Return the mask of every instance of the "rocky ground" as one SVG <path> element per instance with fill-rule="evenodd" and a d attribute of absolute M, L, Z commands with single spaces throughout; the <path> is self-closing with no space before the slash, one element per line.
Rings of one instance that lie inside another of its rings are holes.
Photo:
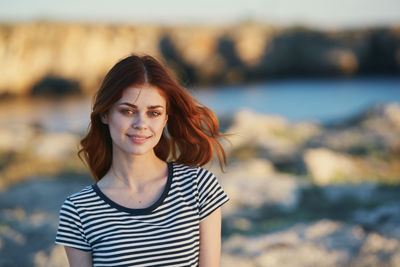
<path fill-rule="evenodd" d="M 6 192 L 0 193 L 0 255 L 0 266 L 68 266 L 66 256 L 64 250 L 61 246 L 54 246 L 54 240 L 56 231 L 58 224 L 58 211 L 66 196 L 81 189 L 85 185 L 91 182 L 89 176 L 70 175 L 66 174 L 58 177 L 33 177 L 28 181 L 9 187 Z"/>
<path fill-rule="evenodd" d="M 300 177 L 280 174 L 252 174 L 242 171 L 231 175 L 221 176 L 224 187 L 231 197 L 231 202 L 224 210 L 223 233 L 224 238 L 223 249 L 222 266 L 398 266 L 400 262 L 400 227 L 400 186 L 385 186 L 374 183 L 348 184 L 318 186 Z"/>
<path fill-rule="evenodd" d="M 218 170 L 216 162 L 208 166 L 218 177 L 231 199 L 223 209 L 223 233 L 222 266 L 400 266 L 400 256 L 400 106 L 394 103 L 384 106 L 376 106 L 346 121 L 324 125 L 312 122 L 293 123 L 279 117 L 245 111 L 240 112 L 228 120 L 227 132 L 234 134 L 225 145 L 231 162 L 225 174 Z M 0 128 L 0 174 L 1 178 L 0 199 L 0 266 L 67 266 L 67 260 L 62 247 L 53 245 L 58 219 L 58 210 L 65 197 L 92 182 L 84 169 L 76 159 L 74 145 L 79 139 L 79 134 L 51 133 L 42 132 L 37 126 L 24 126 L 25 132 L 9 128 Z M 30 142 L 21 142 L 29 137 Z"/>
<path fill-rule="evenodd" d="M 244 172 L 221 177 L 221 182 L 232 200 L 224 207 L 222 261 L 222 266 L 384 266 L 400 266 L 400 187 L 371 184 L 354 185 L 316 186 L 295 176 L 254 174 L 248 175 Z M 29 181 L 11 186 L 4 192 L 0 194 L 0 266 L 67 266 L 67 261 L 63 247 L 53 245 L 58 219 L 58 210 L 65 196 L 92 182 L 87 175 L 66 174 L 58 177 L 32 177 Z"/>

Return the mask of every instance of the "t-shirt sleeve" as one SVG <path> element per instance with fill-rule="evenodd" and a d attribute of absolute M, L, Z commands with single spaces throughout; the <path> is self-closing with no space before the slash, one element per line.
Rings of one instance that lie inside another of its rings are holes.
<path fill-rule="evenodd" d="M 229 200 L 228 196 L 227 196 L 214 174 L 207 170 L 199 167 L 198 178 L 199 205 L 199 211 L 200 221 L 201 221 Z"/>
<path fill-rule="evenodd" d="M 59 219 L 59 224 L 56 236 L 56 240 L 55 243 L 58 244 L 79 249 L 86 251 L 90 251 L 92 250 L 90 246 L 85 237 L 80 217 L 75 205 L 68 197 L 64 202 L 60 210 Z"/>

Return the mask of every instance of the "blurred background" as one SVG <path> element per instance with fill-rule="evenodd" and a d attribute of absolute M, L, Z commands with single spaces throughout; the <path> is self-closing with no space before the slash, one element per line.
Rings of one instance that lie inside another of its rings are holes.
<path fill-rule="evenodd" d="M 200 101 L 214 110 L 220 119 L 222 130 L 233 135 L 225 145 L 230 164 L 223 174 L 214 161 L 208 166 L 217 176 L 231 199 L 223 208 L 223 229 L 222 266 L 400 266 L 400 2 L 396 0 L 344 0 L 328 1 L 306 0 L 274 0 L 132 1 L 124 0 L 106 1 L 48 0 L 26 1 L 0 0 L 0 266 L 68 266 L 63 248 L 53 244 L 58 223 L 58 210 L 67 196 L 94 182 L 83 164 L 76 155 L 79 141 L 87 130 L 93 95 L 107 71 L 120 59 L 131 53 L 148 53 L 164 61 L 176 74 L 181 83 Z"/>

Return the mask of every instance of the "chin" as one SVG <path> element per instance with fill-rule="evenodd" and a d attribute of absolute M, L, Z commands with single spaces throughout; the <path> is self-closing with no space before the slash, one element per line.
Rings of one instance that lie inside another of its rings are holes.
<path fill-rule="evenodd" d="M 151 149 L 136 149 L 128 151 L 125 152 L 133 156 L 142 156 L 148 154 L 153 150 Z"/>

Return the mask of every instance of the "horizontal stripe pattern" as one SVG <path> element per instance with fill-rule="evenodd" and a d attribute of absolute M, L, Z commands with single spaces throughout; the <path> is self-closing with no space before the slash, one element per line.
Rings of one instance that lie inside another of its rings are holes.
<path fill-rule="evenodd" d="M 91 252 L 92 256 L 93 266 L 197 266 L 199 253 L 199 223 L 216 209 L 226 202 L 228 198 L 214 175 L 209 171 L 200 167 L 191 167 L 175 163 L 168 163 L 168 180 L 162 195 L 156 203 L 145 209 L 131 209 L 118 205 L 103 194 L 96 184 L 90 185 L 70 196 L 65 200 L 60 210 L 60 220 L 55 243 Z"/>

